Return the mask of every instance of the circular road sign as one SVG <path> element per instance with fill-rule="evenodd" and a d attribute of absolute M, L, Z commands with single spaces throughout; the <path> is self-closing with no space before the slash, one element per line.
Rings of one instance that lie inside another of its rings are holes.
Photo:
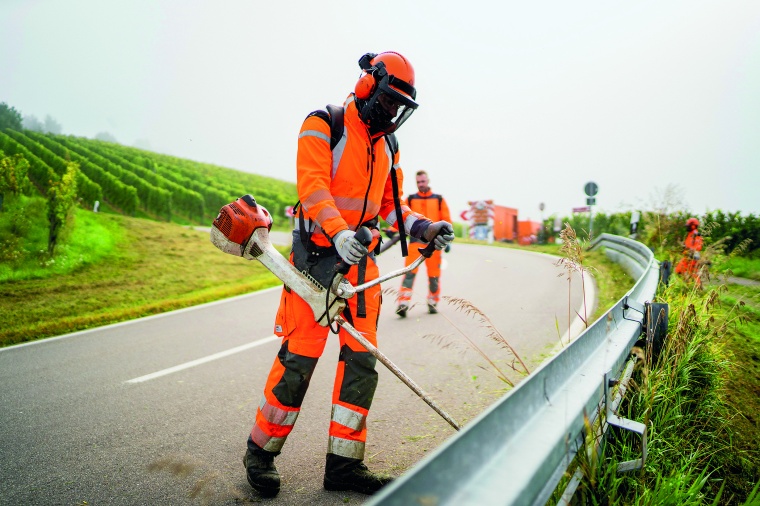
<path fill-rule="evenodd" d="M 584 190 L 586 195 L 590 197 L 594 197 L 597 193 L 598 191 L 598 187 L 596 183 L 592 182 L 589 182 L 585 185 Z"/>

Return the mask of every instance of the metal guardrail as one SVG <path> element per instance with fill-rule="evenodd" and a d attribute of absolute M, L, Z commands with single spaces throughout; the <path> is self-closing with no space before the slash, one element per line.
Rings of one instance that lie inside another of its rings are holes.
<path fill-rule="evenodd" d="M 584 442 L 584 415 L 592 419 L 600 406 L 609 405 L 609 379 L 621 376 L 633 345 L 642 334 L 644 305 L 654 297 L 659 281 L 659 264 L 646 246 L 633 240 L 603 233 L 593 241 L 591 248 L 604 247 L 609 258 L 620 265 L 637 281 L 631 290 L 600 318 L 560 352 L 541 366 L 509 392 L 405 474 L 386 487 L 368 501 L 367 505 L 432 506 L 455 505 L 543 505 L 550 497 Z M 607 422 L 616 425 L 613 413 Z"/>

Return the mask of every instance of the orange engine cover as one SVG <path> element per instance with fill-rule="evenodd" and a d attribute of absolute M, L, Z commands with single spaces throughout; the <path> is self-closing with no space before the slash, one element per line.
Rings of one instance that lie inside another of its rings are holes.
<path fill-rule="evenodd" d="M 213 223 L 213 227 L 219 231 L 226 239 L 228 244 L 222 249 L 229 253 L 240 255 L 243 249 L 256 229 L 266 227 L 268 231 L 271 230 L 273 221 L 269 212 L 262 205 L 257 205 L 255 199 L 250 195 L 245 195 L 234 202 L 223 206 Z M 232 245 L 231 242 L 240 247 L 240 251 L 228 251 Z"/>

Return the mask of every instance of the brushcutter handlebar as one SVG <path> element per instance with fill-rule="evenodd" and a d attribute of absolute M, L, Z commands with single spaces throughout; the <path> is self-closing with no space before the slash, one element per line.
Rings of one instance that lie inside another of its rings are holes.
<path fill-rule="evenodd" d="M 352 297 L 357 293 L 365 290 L 375 285 L 407 273 L 416 269 L 425 259 L 430 258 L 435 250 L 435 237 L 449 232 L 443 229 L 424 247 L 418 249 L 422 255 L 409 265 L 405 267 L 380 276 L 374 280 L 355 286 L 342 279 L 337 283 L 333 285 L 333 293 L 340 298 L 347 299 Z M 339 267 L 338 273 L 344 275 L 348 272 L 348 268 L 342 273 Z M 371 237 L 368 229 L 362 227 L 362 229 L 367 231 L 369 237 Z M 359 236 L 359 232 L 357 232 L 357 237 Z"/>
<path fill-rule="evenodd" d="M 431 257 L 435 250 L 435 242 L 433 238 L 424 248 L 420 248 L 420 252 L 423 257 L 427 259 Z M 440 235 L 444 232 L 442 231 L 437 235 Z"/>

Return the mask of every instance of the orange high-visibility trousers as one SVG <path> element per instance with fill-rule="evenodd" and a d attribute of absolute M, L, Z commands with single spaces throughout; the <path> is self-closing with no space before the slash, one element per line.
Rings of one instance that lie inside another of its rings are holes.
<path fill-rule="evenodd" d="M 295 293 L 284 288 L 275 324 L 275 333 L 283 338 L 282 345 L 270 371 L 251 434 L 251 440 L 262 449 L 278 453 L 294 426 L 316 364 L 324 349 L 330 330 L 315 323 L 315 317 L 309 305 Z M 329 429 L 328 453 L 361 460 L 364 456 L 366 437 L 366 420 L 377 384 L 376 359 L 342 328 L 339 332 L 340 352 L 332 396 L 332 411 Z M 381 302 L 381 286 L 377 285 L 363 292 L 364 297 L 355 296 L 348 300 L 348 311 L 343 315 L 368 341 L 377 347 L 377 324 Z M 378 269 L 372 258 L 367 257 L 365 281 L 378 278 Z M 346 277 L 354 286 L 358 284 L 358 265 L 353 265 Z"/>
<path fill-rule="evenodd" d="M 428 277 L 428 290 L 427 303 L 435 305 L 439 302 L 440 296 L 440 280 L 442 256 L 441 250 L 435 250 L 431 256 L 424 261 Z M 398 298 L 398 304 L 409 305 L 412 295 L 414 281 L 419 267 L 412 271 L 408 272 L 403 279 Z M 418 243 L 411 243 L 409 249 L 409 253 L 405 260 L 405 267 L 411 265 L 415 260 L 421 256 L 420 249 L 426 244 Z"/>

